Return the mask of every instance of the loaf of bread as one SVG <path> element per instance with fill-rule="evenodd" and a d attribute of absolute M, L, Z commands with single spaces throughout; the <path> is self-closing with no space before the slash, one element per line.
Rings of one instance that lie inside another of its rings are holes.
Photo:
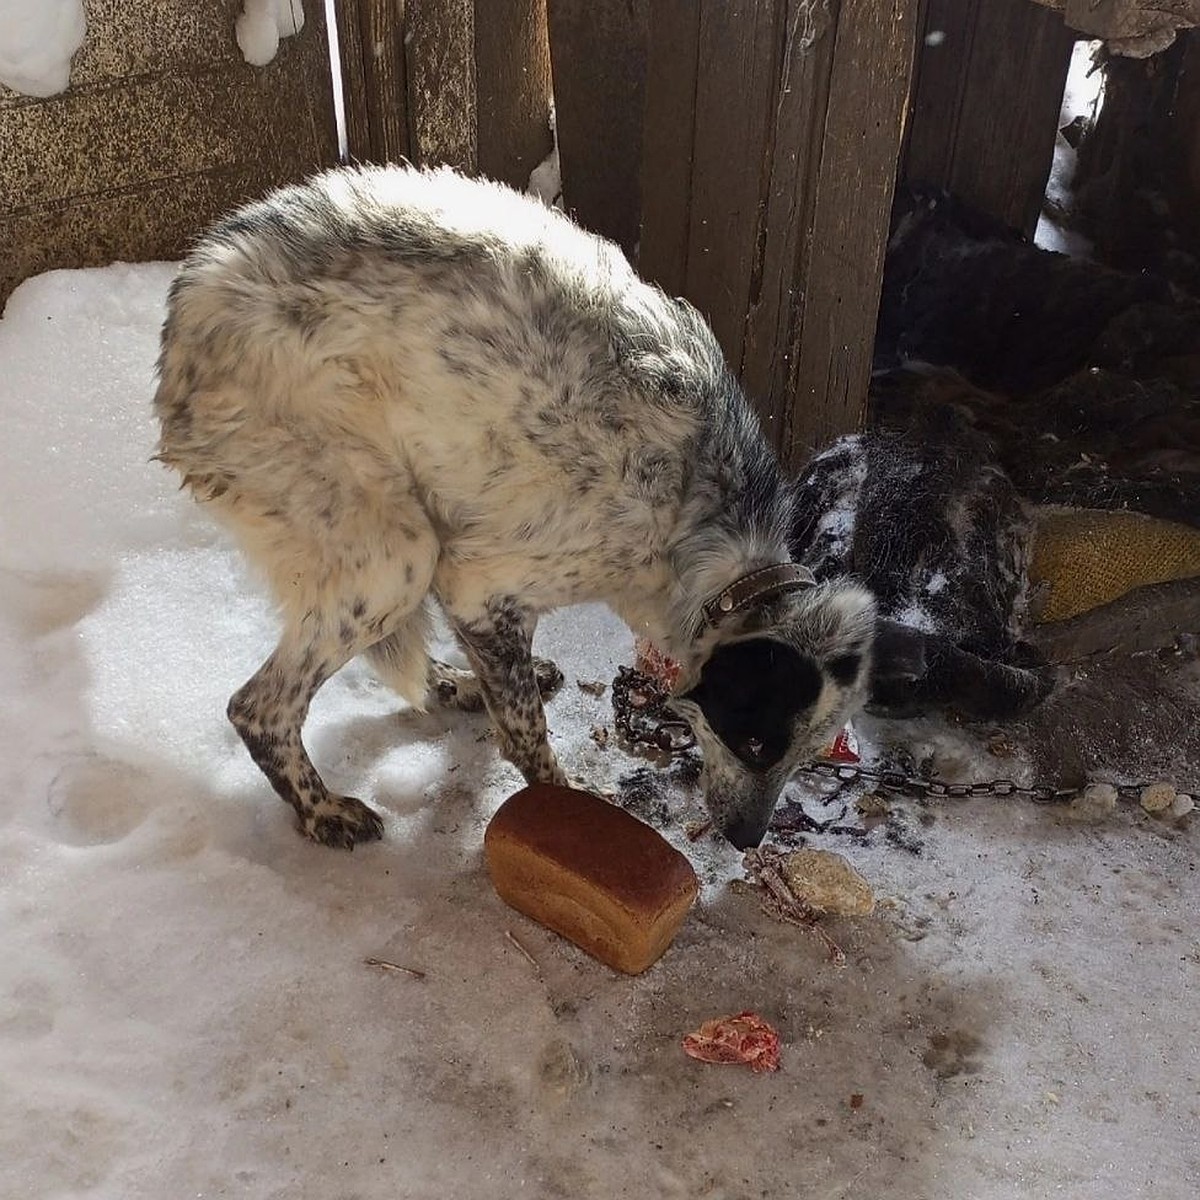
<path fill-rule="evenodd" d="M 690 863 L 654 830 L 620 808 L 584 791 L 536 783 L 509 797 L 492 819 L 485 833 L 485 859 L 494 886 L 504 902 L 565 937 L 607 965 L 629 974 L 639 974 L 656 961 L 668 947 L 698 892 L 698 882 Z"/>

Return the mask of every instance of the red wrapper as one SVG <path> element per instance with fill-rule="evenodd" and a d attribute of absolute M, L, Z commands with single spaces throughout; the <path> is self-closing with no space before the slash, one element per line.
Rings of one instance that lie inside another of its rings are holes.
<path fill-rule="evenodd" d="M 841 730 L 828 747 L 823 750 L 820 756 L 823 760 L 839 763 L 860 763 L 860 757 L 857 737 L 854 733 L 852 726 L 848 724 Z"/>
<path fill-rule="evenodd" d="M 704 1022 L 698 1030 L 686 1036 L 681 1043 L 686 1054 L 700 1061 L 719 1064 L 747 1064 L 756 1072 L 778 1070 L 780 1061 L 780 1049 L 778 1033 L 767 1022 L 750 1010 L 735 1015 L 718 1018 Z"/>

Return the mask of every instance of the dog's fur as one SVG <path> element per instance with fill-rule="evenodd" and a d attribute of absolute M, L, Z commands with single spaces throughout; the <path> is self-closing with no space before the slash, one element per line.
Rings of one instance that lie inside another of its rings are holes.
<path fill-rule="evenodd" d="M 1027 513 L 988 439 L 977 429 L 970 413 L 939 390 L 936 399 L 904 398 L 917 386 L 917 372 L 903 371 L 872 381 L 872 409 L 877 424 L 867 432 L 841 438 L 808 463 L 798 479 L 792 554 L 821 580 L 853 574 L 873 592 L 879 612 L 868 711 L 891 717 L 912 716 L 932 708 L 951 707 L 963 716 L 989 721 L 1015 717 L 1043 700 L 1053 685 L 1053 672 L 1020 637 L 1026 605 L 1026 568 L 1030 531 Z"/>
<path fill-rule="evenodd" d="M 714 626 L 702 617 L 703 602 L 752 569 L 789 560 L 792 497 L 709 328 L 693 308 L 640 281 L 616 247 L 577 228 L 561 214 L 497 185 L 438 170 L 337 169 L 245 208 L 216 226 L 189 257 L 171 289 L 155 404 L 162 428 L 160 456 L 230 526 L 249 559 L 263 570 L 283 616 L 278 648 L 230 701 L 229 715 L 255 760 L 315 841 L 346 846 L 381 835 L 382 822 L 366 804 L 328 792 L 301 744 L 301 727 L 316 689 L 352 657 L 365 651 L 390 684 L 413 704 L 424 703 L 431 670 L 426 649 L 431 601 L 441 605 L 473 668 L 505 753 L 529 781 L 566 782 L 549 742 L 530 651 L 537 614 L 560 605 L 600 599 L 682 665 L 679 708 L 692 721 L 705 756 L 706 798 L 717 826 L 740 847 L 759 842 L 786 778 L 865 699 L 875 609 L 868 592 L 844 580 L 770 597 Z"/>

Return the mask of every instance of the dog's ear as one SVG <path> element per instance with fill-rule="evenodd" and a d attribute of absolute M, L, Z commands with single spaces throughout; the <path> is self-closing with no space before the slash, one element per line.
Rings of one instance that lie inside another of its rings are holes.
<path fill-rule="evenodd" d="M 779 762 L 788 751 L 795 715 L 816 703 L 824 684 L 821 669 L 812 658 L 781 642 L 767 638 L 754 638 L 720 645 L 703 666 L 698 683 L 679 699 L 698 705 L 713 733 L 749 768 L 767 769 Z"/>
<path fill-rule="evenodd" d="M 843 689 L 852 688 L 864 678 L 869 667 L 876 628 L 876 608 L 873 595 L 857 584 L 844 582 L 821 585 L 808 622 L 807 638 L 812 648 L 814 656 L 831 679 Z"/>

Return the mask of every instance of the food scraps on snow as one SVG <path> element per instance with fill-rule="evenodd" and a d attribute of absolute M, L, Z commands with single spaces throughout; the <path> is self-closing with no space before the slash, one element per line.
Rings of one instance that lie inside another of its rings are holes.
<path fill-rule="evenodd" d="M 818 923 L 825 913 L 844 915 L 865 915 L 873 911 L 875 900 L 869 884 L 841 856 L 829 851 L 804 849 L 785 854 L 773 847 L 765 846 L 745 852 L 743 864 L 753 881 L 761 887 L 760 903 L 764 911 L 780 920 L 811 930 L 824 941 L 833 965 L 845 966 L 845 952 Z"/>
<path fill-rule="evenodd" d="M 785 907 L 792 906 L 807 925 L 815 915 L 827 913 L 846 916 L 867 916 L 874 910 L 875 900 L 872 888 L 844 857 L 831 851 L 805 848 L 785 854 L 770 846 L 747 851 L 743 861 L 745 868 L 775 902 Z"/>
<path fill-rule="evenodd" d="M 790 853 L 783 859 L 782 868 L 784 878 L 793 894 L 818 911 L 848 916 L 870 915 L 876 905 L 873 890 L 860 873 L 841 855 L 827 850 L 803 848 Z"/>
<path fill-rule="evenodd" d="M 744 1011 L 734 1015 L 716 1018 L 704 1022 L 699 1029 L 685 1036 L 681 1045 L 687 1055 L 702 1062 L 718 1064 L 747 1064 L 754 1072 L 775 1071 L 780 1066 L 780 1047 L 778 1034 L 772 1026 L 752 1011 Z"/>

